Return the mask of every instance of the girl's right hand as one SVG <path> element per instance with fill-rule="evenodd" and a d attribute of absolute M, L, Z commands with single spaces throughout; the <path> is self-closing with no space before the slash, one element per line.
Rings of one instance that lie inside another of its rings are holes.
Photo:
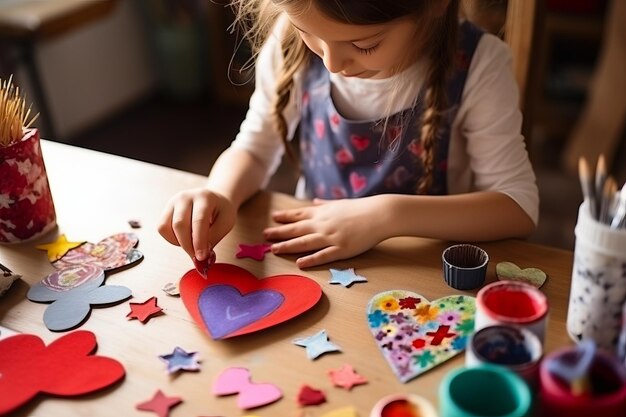
<path fill-rule="evenodd" d="M 198 188 L 183 191 L 176 194 L 169 201 L 162 216 L 158 231 L 168 242 L 182 247 L 189 256 L 200 261 L 207 259 L 212 249 L 233 227 L 236 219 L 236 209 L 230 201 L 223 195 L 204 188 Z"/>

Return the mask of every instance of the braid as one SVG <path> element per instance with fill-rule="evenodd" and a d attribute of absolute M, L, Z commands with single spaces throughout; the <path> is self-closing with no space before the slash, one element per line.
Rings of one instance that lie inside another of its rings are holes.
<path fill-rule="evenodd" d="M 281 42 L 281 49 L 283 54 L 284 62 L 282 67 L 277 77 L 276 91 L 276 95 L 273 102 L 273 108 L 272 113 L 275 125 L 280 135 L 287 154 L 290 160 L 295 163 L 297 159 L 291 146 L 289 146 L 288 127 L 283 112 L 289 102 L 294 85 L 294 74 L 306 61 L 308 57 L 308 50 L 300 37 L 290 25 L 285 28 L 285 32 Z"/>
<path fill-rule="evenodd" d="M 418 184 L 417 194 L 426 194 L 433 181 L 436 144 L 440 127 L 447 107 L 446 86 L 450 72 L 455 64 L 454 60 L 456 55 L 458 24 L 458 1 L 452 1 L 444 17 L 440 19 L 431 38 L 430 58 L 431 64 L 426 77 L 425 110 L 422 117 L 421 138 L 422 151 L 421 160 L 423 167 L 423 174 Z"/>

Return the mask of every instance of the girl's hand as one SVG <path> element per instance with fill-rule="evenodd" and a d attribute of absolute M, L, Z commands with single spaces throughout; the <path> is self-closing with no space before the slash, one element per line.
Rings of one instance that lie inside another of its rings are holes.
<path fill-rule="evenodd" d="M 167 205 L 158 228 L 159 232 L 168 242 L 182 247 L 189 256 L 200 261 L 207 259 L 212 249 L 233 227 L 236 217 L 236 210 L 232 203 L 221 194 L 202 188 L 181 191 L 172 197 Z"/>
<path fill-rule="evenodd" d="M 264 235 L 267 240 L 281 241 L 272 245 L 272 252 L 276 254 L 288 254 L 308 252 L 313 252 L 297 259 L 296 263 L 298 267 L 303 268 L 311 267 L 337 260 L 349 258 L 360 254 L 371 248 L 386 238 L 384 231 L 384 217 L 382 211 L 382 199 L 377 197 L 368 197 L 356 199 L 330 200 L 314 200 L 314 205 L 297 209 L 279 211 L 273 214 L 273 219 L 283 225 L 265 229 Z"/>

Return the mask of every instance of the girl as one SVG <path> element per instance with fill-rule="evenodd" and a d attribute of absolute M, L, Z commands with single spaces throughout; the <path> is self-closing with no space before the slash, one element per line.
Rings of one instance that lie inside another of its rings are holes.
<path fill-rule="evenodd" d="M 315 199 L 309 207 L 275 212 L 272 218 L 279 224 L 264 231 L 274 254 L 302 254 L 295 263 L 302 269 L 358 255 L 393 236 L 417 236 L 458 241 L 480 241 L 529 236 L 538 221 L 538 192 L 522 135 L 517 89 L 510 67 L 510 54 L 504 42 L 459 19 L 459 0 L 240 0 L 233 2 L 246 35 L 258 52 L 256 67 L 256 84 L 249 111 L 234 142 L 219 158 L 209 176 L 206 188 L 183 191 L 172 198 L 166 207 L 159 230 L 163 237 L 200 261 L 207 259 L 213 247 L 232 229 L 238 207 L 266 184 L 298 131 L 303 174 L 296 195 Z"/>

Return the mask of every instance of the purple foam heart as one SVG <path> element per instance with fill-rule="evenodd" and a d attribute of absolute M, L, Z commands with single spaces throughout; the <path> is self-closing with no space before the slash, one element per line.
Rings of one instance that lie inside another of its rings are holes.
<path fill-rule="evenodd" d="M 221 339 L 238 330 L 267 316 L 276 310 L 284 302 L 284 296 L 279 292 L 272 290 L 259 290 L 243 295 L 233 286 L 225 285 L 214 285 L 203 290 L 198 300 L 198 306 L 203 320 L 211 335 L 215 339 Z"/>

